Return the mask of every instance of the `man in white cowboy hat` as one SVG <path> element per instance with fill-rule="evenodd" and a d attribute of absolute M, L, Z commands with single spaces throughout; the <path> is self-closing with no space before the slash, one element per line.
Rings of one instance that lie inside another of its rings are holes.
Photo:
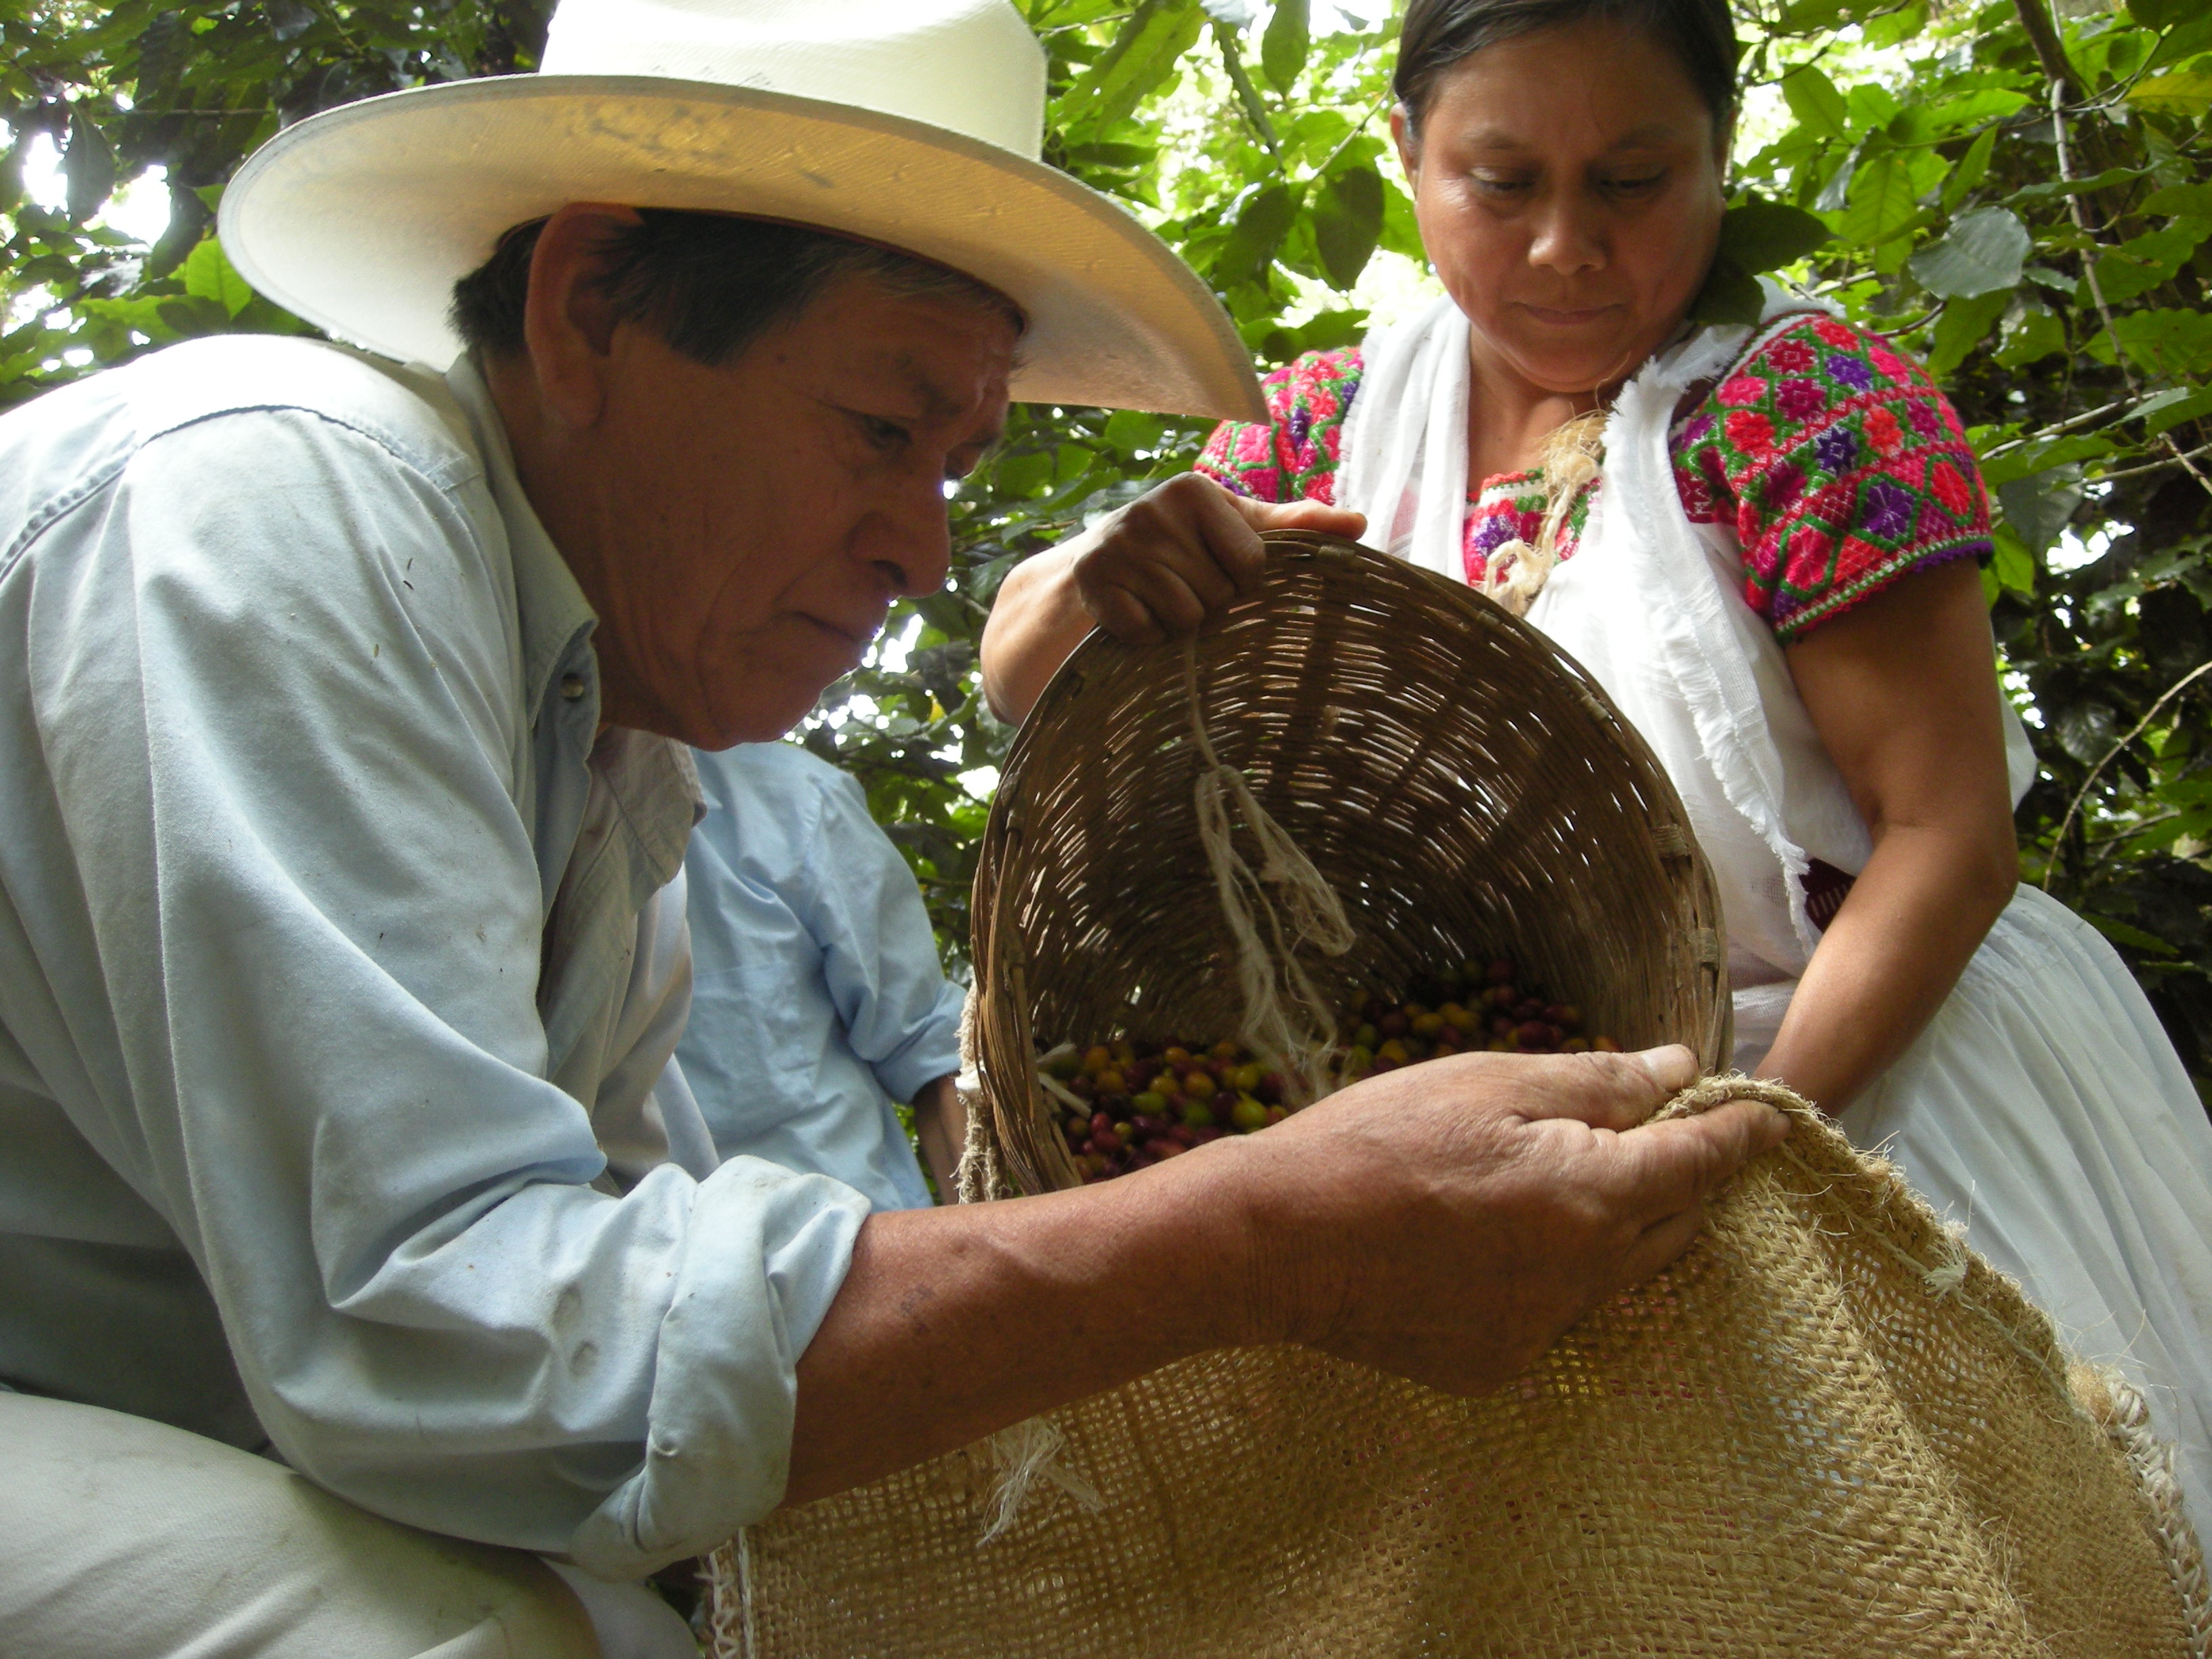
<path fill-rule="evenodd" d="M 1780 1130 L 1763 1106 L 1630 1129 L 1691 1067 L 1686 1052 L 1516 1063 L 1475 1055 L 1378 1079 L 1273 1129 L 1094 1189 L 1000 1205 L 875 1215 L 842 1184 L 743 1157 L 719 1165 L 672 1054 L 689 996 L 681 865 L 697 800 L 684 749 L 776 736 L 858 658 L 895 597 L 941 584 L 948 562 L 941 484 L 988 447 L 1011 397 L 1256 416 L 1250 365 L 1212 298 L 1126 214 L 1038 163 L 1042 58 L 1004 0 L 570 0 L 537 76 L 428 88 L 334 111 L 280 135 L 231 186 L 222 228 L 231 257 L 269 295 L 384 358 L 291 339 L 192 343 L 55 393 L 0 422 L 0 1629 L 9 1659 L 155 1655 L 551 1656 L 682 1650 L 681 1626 L 631 1581 L 755 1521 L 1210 1346 L 1300 1340 L 1461 1390 L 1498 1382 L 1600 1296 L 1672 1258 L 1711 1188 Z M 1231 542 L 1303 510 L 1250 507 L 1214 532 Z"/>

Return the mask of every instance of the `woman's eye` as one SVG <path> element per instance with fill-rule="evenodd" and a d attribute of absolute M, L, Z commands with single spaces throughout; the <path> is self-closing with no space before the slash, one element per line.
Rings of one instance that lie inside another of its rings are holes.
<path fill-rule="evenodd" d="M 1632 195 L 1650 192 L 1663 182 L 1665 175 L 1662 172 L 1646 175 L 1619 176 L 1607 181 L 1607 187 L 1618 193 Z"/>
<path fill-rule="evenodd" d="M 1524 193 L 1530 189 L 1532 181 L 1525 178 L 1479 174 L 1473 175 L 1473 181 L 1478 190 L 1487 195 L 1500 197 L 1510 197 Z"/>
<path fill-rule="evenodd" d="M 863 429 L 871 442 L 879 447 L 888 449 L 902 447 L 908 440 L 908 430 L 898 422 L 882 417 L 862 414 L 859 417 Z"/>

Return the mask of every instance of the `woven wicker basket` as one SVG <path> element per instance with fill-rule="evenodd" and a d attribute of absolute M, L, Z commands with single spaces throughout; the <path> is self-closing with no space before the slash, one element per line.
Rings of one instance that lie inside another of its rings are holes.
<path fill-rule="evenodd" d="M 1264 580 L 1198 647 L 1200 702 L 1213 742 L 1346 902 L 1358 940 L 1346 956 L 1304 963 L 1335 1006 L 1402 994 L 1411 980 L 1473 957 L 1505 956 L 1624 1047 L 1688 1042 L 1710 1069 L 1729 1052 L 1729 1006 L 1721 965 L 1719 903 L 1674 791 L 1647 748 L 1586 674 L 1534 630 L 1468 588 L 1341 539 L 1277 532 Z M 1232 1035 L 1241 1017 L 1227 935 L 1190 805 L 1195 764 L 1179 653 L 1127 646 L 1095 633 L 1055 675 L 1014 744 L 986 830 L 974 901 L 978 1051 L 999 1164 L 1010 1187 L 1026 1194 L 1075 1185 L 1079 1176 L 1035 1076 L 1033 1043 Z"/>

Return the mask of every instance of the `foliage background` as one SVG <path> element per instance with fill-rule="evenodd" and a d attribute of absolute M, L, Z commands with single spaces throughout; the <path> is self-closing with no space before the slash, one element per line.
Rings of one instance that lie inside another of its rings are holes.
<path fill-rule="evenodd" d="M 2045 883 L 2111 936 L 2141 977 L 2193 1074 L 2212 1068 L 2212 317 L 2205 308 L 2212 229 L 2212 9 L 2198 0 L 1737 0 L 1748 99 L 1732 179 L 1738 204 L 1706 308 L 1725 315 L 1751 272 L 1775 269 L 1923 356 L 1967 421 L 2000 507 L 1996 552 L 1984 576 L 2010 687 L 2033 726 L 2042 773 L 2019 813 L 2024 878 Z M 530 0 L 208 0 L 104 6 L 1 0 L 0 406 L 187 335 L 301 326 L 245 288 L 209 234 L 214 202 L 240 160 L 280 125 L 349 100 L 428 82 L 529 70 L 543 40 L 544 10 Z M 1133 208 L 1214 285 L 1264 367 L 1359 337 L 1373 307 L 1402 307 L 1419 291 L 1418 234 L 1386 141 L 1392 20 L 1379 0 L 1309 9 L 1308 0 L 1018 0 L 1051 55 L 1048 159 Z M 921 878 L 951 958 L 964 958 L 966 896 L 989 787 L 1010 735 L 980 707 L 975 648 L 992 595 L 1011 564 L 1190 462 L 1202 424 L 1079 409 L 1031 408 L 952 504 L 957 568 L 949 589 L 899 611 L 871 664 L 826 695 L 804 741 L 854 772 Z M 167 188 L 167 226 L 142 241 L 110 222 L 118 190 Z"/>

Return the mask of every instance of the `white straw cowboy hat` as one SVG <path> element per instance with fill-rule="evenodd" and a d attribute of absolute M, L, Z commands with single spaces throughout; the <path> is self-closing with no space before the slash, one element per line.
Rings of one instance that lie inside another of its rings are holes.
<path fill-rule="evenodd" d="M 460 348 L 446 319 L 453 283 L 488 258 L 501 232 L 574 201 L 732 212 L 811 225 L 910 252 L 976 277 L 1014 299 L 1030 320 L 1012 390 L 1017 398 L 1255 420 L 1267 418 L 1249 356 L 1225 313 L 1199 279 L 1127 210 L 1039 160 L 1046 70 L 1042 48 L 1007 0 L 568 0 L 555 12 L 540 73 L 425 87 L 335 108 L 285 130 L 249 159 L 223 197 L 219 227 L 227 254 L 256 289 L 337 337 L 401 359 L 447 362 Z"/>

